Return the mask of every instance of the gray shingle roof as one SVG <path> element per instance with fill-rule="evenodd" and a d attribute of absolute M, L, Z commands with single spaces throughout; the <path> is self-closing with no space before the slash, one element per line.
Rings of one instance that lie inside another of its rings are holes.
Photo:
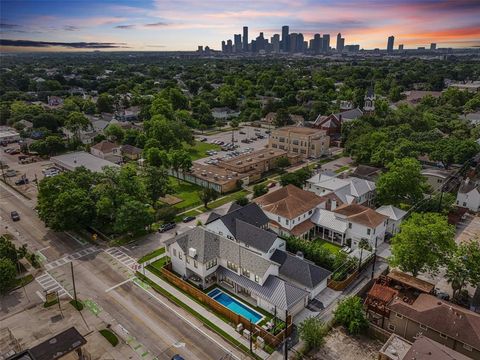
<path fill-rule="evenodd" d="M 236 219 L 242 220 L 242 221 L 255 226 L 260 227 L 265 226 L 268 222 L 268 218 L 257 204 L 251 202 L 250 204 L 230 212 L 221 217 L 221 220 L 234 237 L 236 237 Z"/>
<path fill-rule="evenodd" d="M 326 279 L 331 273 L 331 272 L 308 261 L 300 258 L 292 254 L 277 249 L 272 255 L 270 259 L 275 262 L 280 264 L 279 273 L 286 278 L 311 289 L 315 288 L 320 283 Z"/>
<path fill-rule="evenodd" d="M 270 266 L 275 263 L 261 256 L 233 241 L 202 227 L 196 227 L 188 231 L 166 241 L 165 245 L 170 245 L 176 242 L 186 255 L 191 247 L 196 250 L 196 258 L 199 262 L 204 263 L 217 258 L 221 258 L 239 265 L 239 266 L 247 269 L 258 276 L 263 277 Z"/>
<path fill-rule="evenodd" d="M 237 240 L 263 252 L 267 252 L 271 247 L 274 243 L 278 236 L 275 233 L 265 230 L 259 228 L 255 226 L 245 222 L 239 219 L 236 219 L 236 238 Z"/>
<path fill-rule="evenodd" d="M 208 217 L 205 223 L 206 224 L 207 224 L 216 220 L 220 218 L 221 218 L 221 214 L 220 216 L 219 214 L 215 212 L 211 212 Z"/>

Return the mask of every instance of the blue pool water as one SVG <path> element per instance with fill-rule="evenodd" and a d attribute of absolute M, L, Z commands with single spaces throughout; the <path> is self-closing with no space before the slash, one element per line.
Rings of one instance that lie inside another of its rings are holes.
<path fill-rule="evenodd" d="M 208 296 L 212 298 L 235 313 L 240 315 L 249 320 L 253 323 L 258 323 L 263 317 L 262 315 L 247 306 L 236 299 L 232 297 L 218 288 L 216 288 L 209 292 Z"/>

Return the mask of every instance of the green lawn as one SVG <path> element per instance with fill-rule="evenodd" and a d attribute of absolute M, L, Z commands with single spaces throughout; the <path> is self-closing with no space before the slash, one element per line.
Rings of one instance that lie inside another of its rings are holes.
<path fill-rule="evenodd" d="M 160 259 L 156 261 L 149 265 L 158 270 L 162 269 L 165 265 L 166 264 L 170 261 L 170 258 L 167 256 L 165 256 Z"/>
<path fill-rule="evenodd" d="M 174 196 L 182 199 L 183 201 L 179 203 L 174 205 L 174 207 L 180 210 L 185 209 L 199 205 L 201 205 L 201 201 L 199 197 L 199 193 L 202 189 L 200 186 L 193 184 L 177 179 L 173 177 L 170 177 L 170 181 L 174 191 L 172 194 Z"/>
<path fill-rule="evenodd" d="M 335 169 L 335 173 L 337 173 L 337 174 L 349 169 L 350 167 L 348 165 L 344 165 L 346 166 L 343 166 L 339 168 L 336 171 Z"/>
<path fill-rule="evenodd" d="M 145 255 L 138 260 L 139 263 L 142 263 L 147 261 L 151 259 L 164 253 L 165 253 L 165 249 L 166 248 L 162 247 Z"/>
<path fill-rule="evenodd" d="M 246 190 L 239 190 L 239 191 L 229 194 L 217 200 L 213 201 L 208 204 L 208 209 L 204 208 L 203 206 L 200 210 L 204 212 L 205 211 L 213 209 L 221 206 L 229 202 L 237 200 L 251 193 Z"/>
<path fill-rule="evenodd" d="M 206 154 L 207 151 L 212 150 L 219 151 L 221 148 L 217 145 L 204 142 L 195 141 L 195 142 L 194 146 L 186 145 L 185 146 L 186 150 L 187 149 L 191 156 L 193 162 L 194 161 L 203 158 L 210 156 Z"/>
<path fill-rule="evenodd" d="M 334 255 L 336 255 L 341 249 L 341 247 L 330 242 L 326 241 L 322 239 L 317 239 L 314 241 L 321 243 L 321 246 L 329 251 Z"/>
<path fill-rule="evenodd" d="M 101 335 L 105 337 L 108 342 L 114 347 L 118 345 L 119 341 L 116 335 L 111 331 L 107 329 L 104 329 L 99 331 Z"/>

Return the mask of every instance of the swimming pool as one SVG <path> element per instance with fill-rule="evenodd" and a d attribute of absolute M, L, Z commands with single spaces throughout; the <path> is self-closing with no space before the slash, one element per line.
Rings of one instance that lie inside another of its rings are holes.
<path fill-rule="evenodd" d="M 265 317 L 254 310 L 228 294 L 224 292 L 220 288 L 216 288 L 208 293 L 208 296 L 215 300 L 235 313 L 242 316 L 253 323 L 257 324 L 259 322 Z"/>

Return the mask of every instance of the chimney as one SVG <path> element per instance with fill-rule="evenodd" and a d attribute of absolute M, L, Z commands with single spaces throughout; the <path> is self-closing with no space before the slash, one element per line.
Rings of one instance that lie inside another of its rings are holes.
<path fill-rule="evenodd" d="M 331 205 L 331 211 L 334 211 L 335 210 L 337 206 L 337 202 L 336 200 L 332 200 Z"/>

